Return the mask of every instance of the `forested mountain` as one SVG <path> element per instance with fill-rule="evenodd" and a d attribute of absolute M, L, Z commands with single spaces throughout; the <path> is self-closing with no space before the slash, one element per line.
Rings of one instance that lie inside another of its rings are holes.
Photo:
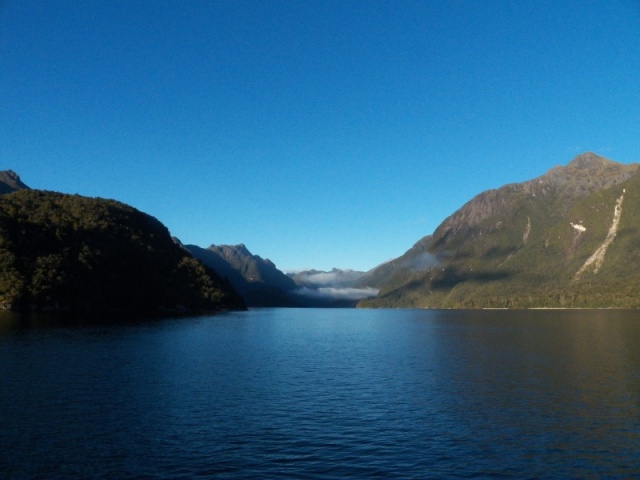
<path fill-rule="evenodd" d="M 423 238 L 401 257 L 370 272 L 360 280 L 361 284 L 380 288 L 379 297 L 361 301 L 360 306 L 453 308 L 506 307 L 520 308 L 543 307 L 640 307 L 640 173 L 638 164 L 624 165 L 587 152 L 577 157 L 565 167 L 555 167 L 537 179 L 482 192 L 445 220 L 432 235 Z"/>
<path fill-rule="evenodd" d="M 0 305 L 6 309 L 102 310 L 208 310 L 244 308 L 242 300 L 224 280 L 189 255 L 172 241 L 168 231 L 158 220 L 131 207 L 115 201 L 34 190 L 20 190 L 0 196 Z"/>
<path fill-rule="evenodd" d="M 489 308 L 582 307 L 640 307 L 640 164 L 622 165 L 589 152 L 532 180 L 480 193 L 445 220 L 432 234 L 424 237 L 400 257 L 365 273 L 339 270 L 328 272 L 308 271 L 285 275 L 271 261 L 252 254 L 244 245 L 199 247 L 176 245 L 161 222 L 120 202 L 29 189 L 13 171 L 0 171 L 0 229 L 0 304 L 1 308 L 87 310 L 124 309 L 222 309 L 249 306 L 353 306 L 356 302 L 363 307 Z"/>

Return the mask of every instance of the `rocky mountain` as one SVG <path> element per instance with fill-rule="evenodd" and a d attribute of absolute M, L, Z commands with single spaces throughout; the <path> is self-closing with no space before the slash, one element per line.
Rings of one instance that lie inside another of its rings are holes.
<path fill-rule="evenodd" d="M 335 269 L 329 272 L 310 270 L 287 274 L 283 273 L 270 261 L 250 252 L 244 244 L 234 246 L 226 245 L 212 245 L 206 249 L 193 245 L 187 245 L 183 247 L 196 258 L 228 280 L 243 297 L 246 304 L 252 307 L 319 307 L 323 308 L 344 307 L 354 307 L 360 299 L 375 295 L 378 290 L 367 286 L 360 287 L 356 285 L 365 272 Z"/>
<path fill-rule="evenodd" d="M 11 170 L 0 171 L 0 194 L 4 194 L 19 190 L 28 189 L 30 188 L 22 182 L 17 174 Z"/>
<path fill-rule="evenodd" d="M 166 227 L 154 218 L 127 205 L 114 201 L 36 190 L 23 189 L 0 196 L 0 308 L 17 310 L 61 310 L 102 312 L 107 311 L 143 311 L 148 312 L 234 309 L 245 308 L 242 300 L 226 281 L 174 244 Z"/>
<path fill-rule="evenodd" d="M 543 175 L 530 181 L 505 186 L 479 194 L 442 222 L 432 235 L 423 238 L 402 256 L 375 269 L 360 280 L 360 284 L 380 288 L 379 297 L 361 301 L 360 306 L 454 308 L 505 307 L 639 307 L 640 269 L 640 174 L 639 164 L 623 165 L 591 153 L 585 153 L 572 160 L 568 165 L 555 167 Z"/>
<path fill-rule="evenodd" d="M 235 246 L 223 245 L 212 245 L 205 249 L 194 245 L 187 245 L 183 247 L 210 268 L 217 272 L 220 276 L 228 278 L 229 282 L 242 296 L 248 306 L 259 307 L 290 306 L 301 306 L 301 304 L 292 293 L 297 287 L 293 279 L 277 269 L 273 262 L 251 253 L 243 243 Z"/>

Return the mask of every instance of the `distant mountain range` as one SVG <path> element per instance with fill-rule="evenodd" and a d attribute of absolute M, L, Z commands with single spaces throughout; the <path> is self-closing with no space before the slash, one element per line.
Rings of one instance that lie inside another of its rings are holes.
<path fill-rule="evenodd" d="M 200 291 L 205 297 L 189 297 L 194 305 L 208 297 L 234 308 L 241 306 L 236 291 L 248 306 L 325 307 L 497 308 L 640 308 L 640 165 L 618 163 L 587 152 L 531 181 L 511 184 L 479 194 L 442 222 L 431 235 L 425 236 L 401 256 L 366 272 L 335 269 L 329 272 L 313 270 L 283 273 L 269 260 L 251 253 L 245 245 L 212 245 L 207 248 L 172 243 L 184 257 L 154 239 L 168 235 L 167 228 L 144 219 L 151 218 L 117 202 L 36 191 L 20 192 L 29 189 L 12 170 L 0 173 L 0 232 L 0 305 L 57 305 L 56 294 L 62 287 L 68 299 L 91 283 L 97 290 L 117 276 L 133 292 L 151 276 L 142 274 L 133 284 L 123 271 L 108 273 L 77 284 L 70 281 L 95 270 L 92 262 L 105 262 L 103 269 L 119 255 L 99 237 L 114 235 L 120 230 L 130 231 L 135 245 L 117 247 L 129 252 L 128 262 L 119 264 L 137 273 L 158 269 L 134 260 L 136 250 L 142 258 L 149 249 L 169 253 L 175 261 L 190 264 L 181 277 L 158 271 L 150 277 L 173 279 L 163 283 L 175 286 L 179 277 L 188 283 L 181 291 Z M 85 237 L 69 234 L 87 214 L 92 218 Z M 193 257 L 203 263 L 206 273 L 199 268 Z M 146 221 L 156 233 L 144 231 Z M 134 304 L 134 294 L 122 297 Z M 107 297 L 91 296 L 100 304 Z M 110 233 L 99 229 L 102 221 Z M 73 276 L 68 277 L 66 267 L 72 268 Z M 156 295 L 151 303 L 161 304 Z M 24 237 L 25 230 L 37 228 Z"/>
<path fill-rule="evenodd" d="M 568 307 L 640 307 L 640 168 L 638 164 L 622 165 L 592 153 L 584 153 L 564 167 L 555 167 L 542 176 L 526 182 L 507 185 L 478 195 L 446 219 L 432 234 L 421 239 L 402 256 L 369 272 L 359 280 L 359 285 L 380 288 L 379 296 L 359 302 L 360 307 L 495 308 Z"/>
<path fill-rule="evenodd" d="M 232 285 L 243 297 L 249 307 L 353 307 L 360 299 L 377 294 L 377 290 L 368 287 L 356 288 L 355 284 L 365 272 L 334 269 L 330 272 L 312 270 L 286 274 L 279 270 L 271 261 L 251 253 L 244 244 L 234 245 L 212 245 L 206 249 L 193 245 L 184 245 L 186 250 L 220 275 L 227 278 Z"/>
<path fill-rule="evenodd" d="M 288 306 L 300 306 L 290 294 L 296 287 L 294 281 L 282 272 L 271 262 L 251 253 L 244 244 L 233 246 L 223 245 L 219 246 L 213 245 L 205 249 L 194 245 L 186 245 L 185 249 L 221 276 L 227 278 L 231 284 L 243 297 L 248 306 L 261 307 Z"/>
<path fill-rule="evenodd" d="M 0 171 L 0 257 L 0 308 L 65 310 L 118 309 L 182 309 L 241 308 L 245 305 L 265 307 L 353 307 L 359 299 L 378 293 L 371 288 L 355 289 L 351 286 L 363 273 L 335 269 L 331 272 L 308 271 L 288 275 L 277 269 L 271 261 L 252 254 L 244 245 L 212 245 L 206 249 L 193 245 L 182 245 L 176 238 L 170 239 L 165 227 L 147 215 L 119 202 L 29 189 L 14 171 Z M 175 260 L 182 263 L 174 272 L 161 270 Z M 201 261 L 206 270 L 189 261 L 191 256 Z M 153 265 L 154 251 L 161 252 L 164 258 L 157 257 Z M 177 288 L 180 277 L 183 285 Z"/>

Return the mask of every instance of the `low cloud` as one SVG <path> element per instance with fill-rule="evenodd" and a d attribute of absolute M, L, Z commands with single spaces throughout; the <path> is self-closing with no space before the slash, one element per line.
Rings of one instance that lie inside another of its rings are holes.
<path fill-rule="evenodd" d="M 343 288 L 335 287 L 320 287 L 318 288 L 302 287 L 294 291 L 294 293 L 301 296 L 322 299 L 347 300 L 359 300 L 375 296 L 378 294 L 379 290 L 374 288 L 359 288 L 347 287 Z"/>
<path fill-rule="evenodd" d="M 316 285 L 332 285 L 337 283 L 339 274 L 336 272 L 318 272 L 316 273 L 308 273 L 301 277 L 301 283 Z"/>
<path fill-rule="evenodd" d="M 405 265 L 414 270 L 415 271 L 421 271 L 436 267 L 441 263 L 440 259 L 435 255 L 425 252 L 424 252 L 408 261 Z"/>
<path fill-rule="evenodd" d="M 365 274 L 363 272 L 348 270 L 333 269 L 329 272 L 312 270 L 297 272 L 293 278 L 298 285 L 315 288 L 320 287 L 332 287 L 341 288 L 350 287 Z"/>

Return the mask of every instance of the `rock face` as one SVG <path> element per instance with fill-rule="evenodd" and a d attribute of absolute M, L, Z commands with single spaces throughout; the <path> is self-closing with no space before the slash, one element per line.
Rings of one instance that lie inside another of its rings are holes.
<path fill-rule="evenodd" d="M 30 188 L 22 182 L 17 174 L 11 170 L 6 170 L 4 171 L 0 171 L 0 194 L 4 194 L 19 190 L 28 189 Z"/>
<path fill-rule="evenodd" d="M 294 281 L 280 270 L 269 260 L 253 254 L 242 244 L 233 246 L 225 245 L 212 245 L 206 249 L 193 245 L 186 245 L 184 248 L 223 278 L 227 278 L 231 284 L 242 296 L 249 307 L 302 306 L 291 294 L 297 287 Z"/>
<path fill-rule="evenodd" d="M 540 177 L 526 182 L 506 185 L 498 189 L 485 191 L 475 197 L 443 222 L 434 233 L 436 243 L 447 235 L 454 235 L 473 228 L 489 218 L 510 210 L 510 205 L 527 196 L 558 203 L 554 207 L 560 209 L 569 207 L 576 200 L 596 191 L 607 189 L 628 179 L 638 171 L 638 164 L 626 165 L 617 163 L 589 152 L 575 157 L 566 167 L 556 166 Z"/>
<path fill-rule="evenodd" d="M 190 253 L 230 282 L 243 297 L 249 307 L 311 307 L 334 308 L 354 307 L 360 299 L 374 295 L 379 290 L 366 286 L 360 287 L 356 285 L 363 276 L 364 272 L 335 269 L 329 272 L 309 270 L 287 275 L 281 271 L 269 260 L 253 254 L 242 244 L 234 246 L 224 245 L 212 245 L 206 249 L 192 245 L 184 246 Z"/>
<path fill-rule="evenodd" d="M 588 152 L 577 157 L 566 166 L 553 168 L 538 178 L 522 183 L 508 185 L 479 194 L 446 219 L 433 234 L 422 239 L 401 257 L 370 272 L 364 280 L 365 284 L 381 288 L 378 298 L 361 302 L 361 306 L 466 307 L 638 307 L 640 300 L 633 289 L 640 286 L 640 230 L 640 216 L 635 212 L 640 210 L 640 172 L 638 164 L 623 165 Z M 598 268 L 582 268 L 592 256 Z"/>
<path fill-rule="evenodd" d="M 231 309 L 244 308 L 242 300 L 226 282 L 174 244 L 166 227 L 153 217 L 116 201 L 34 190 L 22 190 L 0 196 L 0 306 L 17 310 L 36 309 L 102 312 L 115 310 L 152 312 Z"/>

